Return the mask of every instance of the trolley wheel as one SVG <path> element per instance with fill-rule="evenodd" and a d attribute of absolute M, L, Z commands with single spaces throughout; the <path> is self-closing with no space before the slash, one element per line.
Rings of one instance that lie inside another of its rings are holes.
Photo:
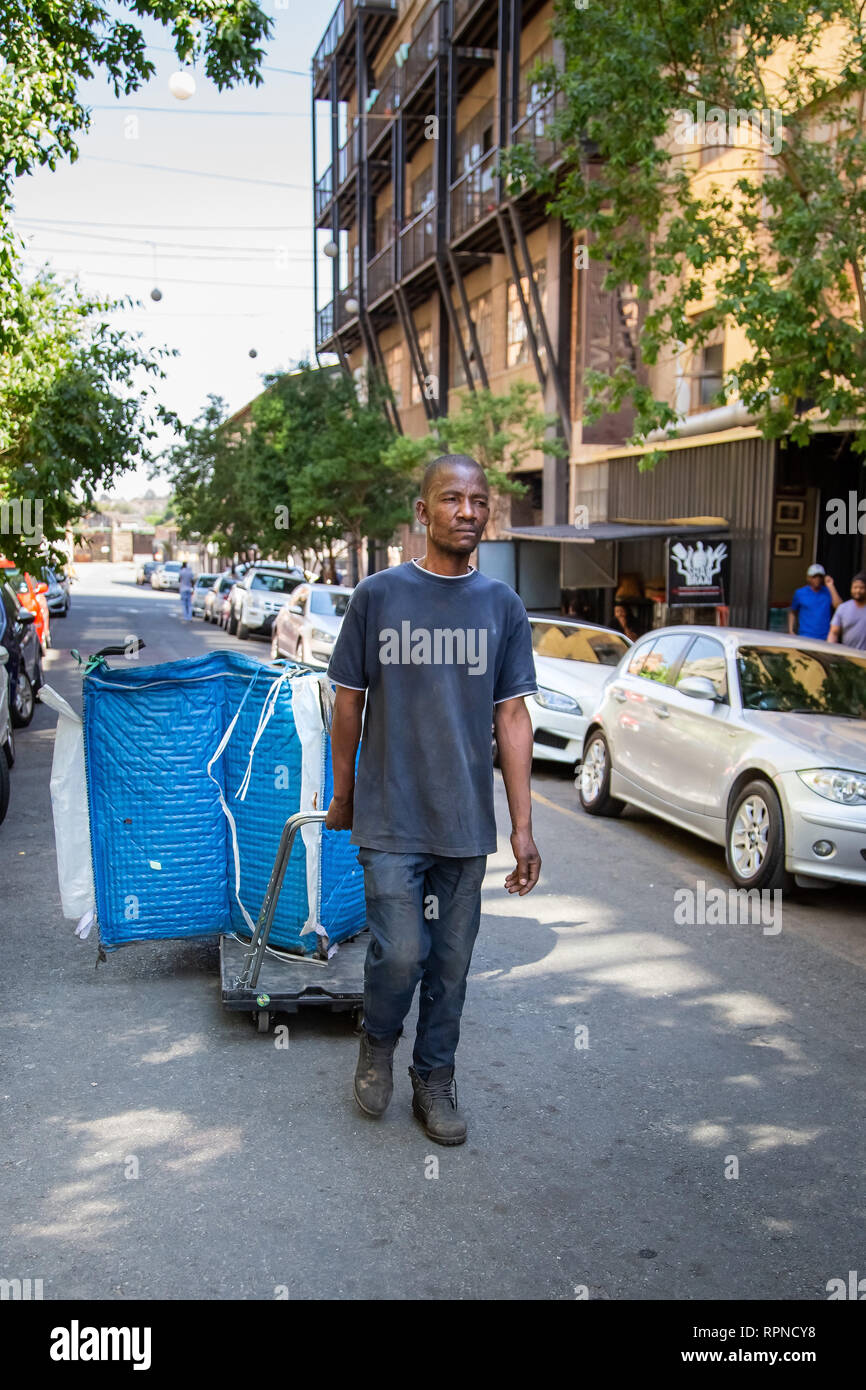
<path fill-rule="evenodd" d="M 270 1010 L 260 1010 L 253 1014 L 253 1018 L 259 1033 L 265 1033 L 269 1032 L 271 1019 Z"/>
<path fill-rule="evenodd" d="M 356 1035 L 361 1033 L 363 1026 L 363 1007 L 359 1006 L 352 1011 L 353 1032 L 354 1031 Z"/>

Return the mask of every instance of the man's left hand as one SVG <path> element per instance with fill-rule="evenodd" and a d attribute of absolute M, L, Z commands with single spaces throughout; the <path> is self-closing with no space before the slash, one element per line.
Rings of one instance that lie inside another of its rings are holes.
<path fill-rule="evenodd" d="M 541 858 L 530 832 L 526 831 L 514 831 L 510 838 L 516 861 L 516 868 L 505 878 L 505 887 L 509 893 L 517 893 L 522 896 L 531 891 L 538 881 L 541 864 Z"/>

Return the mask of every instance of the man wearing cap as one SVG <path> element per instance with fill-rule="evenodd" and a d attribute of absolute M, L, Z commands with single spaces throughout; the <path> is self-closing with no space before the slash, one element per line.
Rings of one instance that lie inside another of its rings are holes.
<path fill-rule="evenodd" d="M 835 612 L 828 640 L 861 650 L 866 650 L 866 572 L 862 571 L 854 576 L 851 583 L 851 598 L 840 605 Z"/>
<path fill-rule="evenodd" d="M 816 563 L 807 568 L 807 583 L 795 591 L 788 616 L 788 632 L 794 634 L 797 630 L 801 636 L 821 640 L 827 640 L 833 613 L 842 601 L 836 589 L 832 577 L 826 574 L 823 566 Z"/>

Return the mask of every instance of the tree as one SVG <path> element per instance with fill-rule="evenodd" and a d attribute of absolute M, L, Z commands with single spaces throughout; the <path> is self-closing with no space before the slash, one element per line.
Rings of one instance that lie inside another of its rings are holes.
<path fill-rule="evenodd" d="M 549 437 L 558 417 L 545 415 L 539 407 L 537 387 L 526 382 L 515 382 L 507 393 L 497 396 L 489 390 L 468 391 L 460 396 L 457 411 L 432 420 L 429 435 L 419 438 L 401 436 L 394 440 L 387 457 L 417 475 L 423 467 L 438 455 L 449 453 L 467 454 L 481 464 L 491 487 L 500 493 L 524 494 L 526 487 L 510 474 L 532 451 L 542 451 L 560 456 L 568 453 L 561 439 Z"/>
<path fill-rule="evenodd" d="M 217 543 L 222 554 L 244 553 L 259 544 L 261 530 L 260 520 L 252 504 L 244 467 L 245 455 L 243 438 L 227 427 L 228 412 L 225 401 L 211 394 L 207 404 L 194 422 L 181 430 L 181 437 L 168 452 L 167 462 L 173 488 L 172 500 L 182 538 L 200 535 L 205 541 Z"/>
<path fill-rule="evenodd" d="M 136 336 L 108 324 L 102 316 L 124 303 L 86 297 L 74 287 L 61 286 L 46 272 L 27 287 L 16 286 L 16 315 L 24 330 L 20 348 L 0 343 L 0 544 L 7 557 L 26 569 L 42 536 L 56 546 L 82 511 L 93 508 L 97 497 L 133 466 L 154 461 L 152 446 L 159 425 L 172 424 L 175 417 L 156 401 L 156 384 L 164 375 L 160 361 L 171 354 L 165 349 L 144 349 Z"/>
<path fill-rule="evenodd" d="M 102 71 L 118 98 L 135 92 L 156 73 L 154 64 L 147 58 L 144 34 L 129 16 L 148 17 L 162 24 L 168 31 L 180 61 L 197 61 L 207 77 L 221 89 L 242 81 L 260 84 L 261 42 L 271 34 L 272 21 L 254 0 L 121 0 L 109 10 L 92 0 L 0 0 L 0 303 L 0 339 L 25 331 L 25 322 L 16 315 L 20 306 L 11 293 L 18 279 L 18 245 L 8 221 L 15 179 L 43 165 L 54 169 L 63 158 L 77 159 L 79 136 L 90 128 L 90 112 L 77 95 L 79 84 Z"/>
<path fill-rule="evenodd" d="M 540 168 L 530 148 L 518 149 L 507 163 L 513 193 L 528 180 L 549 194 L 549 209 L 589 239 L 589 255 L 607 263 L 606 287 L 633 285 L 649 306 L 640 336 L 640 355 L 647 365 L 702 347 L 723 323 L 742 330 L 749 357 L 728 376 L 718 401 L 735 392 L 759 419 L 764 436 L 809 440 L 811 407 L 830 428 L 853 422 L 856 451 L 866 451 L 866 302 L 862 269 L 866 255 L 866 170 L 864 18 L 861 0 L 732 0 L 722 5 L 691 0 L 613 0 L 585 5 L 558 0 L 554 28 L 566 55 L 560 71 L 548 62 L 536 74 L 555 96 L 560 110 L 551 124 L 564 158 L 556 175 Z M 667 402 L 656 400 L 629 364 L 620 364 L 612 374 L 586 374 L 588 418 L 631 401 L 636 409 L 635 442 L 677 417 Z M 732 175 L 710 169 L 695 183 L 701 150 L 733 141 L 737 148 Z"/>
<path fill-rule="evenodd" d="M 264 392 L 253 402 L 245 424 L 229 428 L 222 403 L 215 401 L 170 455 L 171 474 L 186 535 L 192 529 L 234 551 L 255 546 L 267 555 L 312 550 L 320 560 L 331 556 L 334 543 L 348 536 L 356 554 L 364 537 L 387 540 L 399 523 L 409 519 L 412 478 L 400 461 L 384 457 L 393 436 L 383 409 L 383 386 L 372 379 L 362 400 L 352 379 L 339 372 L 302 365 L 296 372 L 266 375 Z"/>

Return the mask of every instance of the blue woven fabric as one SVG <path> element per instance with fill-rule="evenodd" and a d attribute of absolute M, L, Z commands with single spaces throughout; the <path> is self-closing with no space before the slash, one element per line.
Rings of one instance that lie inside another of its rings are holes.
<path fill-rule="evenodd" d="M 235 895 L 235 867 L 230 826 L 219 801 L 220 788 L 235 821 L 241 872 L 240 898 L 254 922 L 268 884 L 282 828 L 300 804 L 301 748 L 292 713 L 290 681 L 284 682 L 271 719 L 257 745 L 245 800 L 237 799 L 265 699 L 278 670 L 233 651 L 217 651 L 203 657 L 139 668 L 133 663 L 93 671 L 84 681 L 84 738 L 97 916 L 101 938 L 107 950 L 136 940 L 203 937 L 230 930 L 248 935 L 248 928 Z M 319 919 L 333 943 L 355 934 L 364 927 L 363 875 L 348 833 L 322 831 Z M 315 950 L 315 934 L 299 935 L 308 914 L 305 845 L 297 834 L 269 940 L 277 946 Z M 329 740 L 323 735 L 320 808 L 327 805 L 331 783 Z M 207 767 L 238 709 L 240 715 L 227 746 L 208 777 Z"/>

